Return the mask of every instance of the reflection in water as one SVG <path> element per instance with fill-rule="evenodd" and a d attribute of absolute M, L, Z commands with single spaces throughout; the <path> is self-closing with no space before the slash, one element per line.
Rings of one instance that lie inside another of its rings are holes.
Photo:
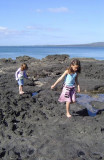
<path fill-rule="evenodd" d="M 104 102 L 104 94 L 99 94 L 95 97 L 90 96 L 86 94 L 77 94 L 78 96 L 76 100 L 77 100 L 77 104 L 78 103 L 87 109 L 89 115 L 92 116 L 96 116 L 96 114 L 100 111 L 104 111 L 104 109 L 101 110 L 97 109 L 96 109 L 93 107 L 92 106 L 90 103 L 93 101 L 95 101 Z"/>

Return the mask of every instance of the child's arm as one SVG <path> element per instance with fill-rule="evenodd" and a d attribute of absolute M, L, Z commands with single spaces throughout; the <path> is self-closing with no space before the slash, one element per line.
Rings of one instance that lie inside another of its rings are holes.
<path fill-rule="evenodd" d="M 78 74 L 75 80 L 77 87 L 79 93 L 80 91 L 80 86 L 78 80 Z"/>
<path fill-rule="evenodd" d="M 28 77 L 25 70 L 24 71 L 24 78 L 28 79 Z"/>
<path fill-rule="evenodd" d="M 17 81 L 18 79 L 18 75 L 20 71 L 20 67 L 15 73 L 15 77 Z"/>
<path fill-rule="evenodd" d="M 67 70 L 60 76 L 62 77 L 59 77 L 55 83 L 51 86 L 51 90 L 52 89 L 65 77 L 68 73 L 68 70 Z"/>

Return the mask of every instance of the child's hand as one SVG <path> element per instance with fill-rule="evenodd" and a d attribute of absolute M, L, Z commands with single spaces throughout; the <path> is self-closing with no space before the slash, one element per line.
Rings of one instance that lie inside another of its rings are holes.
<path fill-rule="evenodd" d="M 27 79 L 31 81 L 33 80 L 32 77 L 28 77 Z"/>
<path fill-rule="evenodd" d="M 30 79 L 32 78 L 28 76 L 28 79 Z"/>
<path fill-rule="evenodd" d="M 55 86 L 53 85 L 52 84 L 51 89 L 54 89 Z"/>

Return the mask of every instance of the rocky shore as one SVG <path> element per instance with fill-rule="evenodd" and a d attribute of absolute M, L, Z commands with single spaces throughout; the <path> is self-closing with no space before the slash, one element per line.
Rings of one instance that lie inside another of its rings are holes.
<path fill-rule="evenodd" d="M 16 60 L 8 59 L 0 59 L 0 159 L 3 160 L 104 160 L 104 112 L 94 117 L 88 116 L 86 109 L 82 106 L 76 102 L 77 103 L 72 104 L 70 109 L 72 116 L 69 120 L 65 114 L 65 104 L 61 104 L 58 102 L 58 98 L 61 92 L 62 86 L 62 82 L 53 90 L 50 89 L 51 86 L 55 81 L 63 72 L 69 65 L 71 58 L 67 55 L 56 55 L 52 56 L 48 56 L 44 59 L 40 60 L 26 56 L 21 57 L 17 57 Z M 79 81 L 81 88 L 81 93 L 89 94 L 98 93 L 104 93 L 104 61 L 99 61 L 92 59 L 83 59 L 82 57 L 81 61 L 82 71 L 79 77 Z M 20 95 L 18 93 L 18 87 L 17 83 L 15 79 L 15 72 L 20 66 L 24 62 L 28 64 L 29 69 L 28 70 L 29 79 L 25 81 L 24 90 L 26 94 Z M 104 106 L 102 102 L 92 101 L 91 104 L 96 108 L 104 109 Z M 38 94 L 32 97 L 32 92 L 38 92 Z"/>

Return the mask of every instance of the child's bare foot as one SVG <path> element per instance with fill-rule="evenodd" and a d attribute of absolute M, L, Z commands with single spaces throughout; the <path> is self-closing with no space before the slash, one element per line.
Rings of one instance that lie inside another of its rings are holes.
<path fill-rule="evenodd" d="M 68 112 L 66 115 L 69 119 L 71 116 Z"/>
<path fill-rule="evenodd" d="M 20 94 L 24 94 L 24 92 L 22 91 L 20 92 L 18 93 Z"/>

